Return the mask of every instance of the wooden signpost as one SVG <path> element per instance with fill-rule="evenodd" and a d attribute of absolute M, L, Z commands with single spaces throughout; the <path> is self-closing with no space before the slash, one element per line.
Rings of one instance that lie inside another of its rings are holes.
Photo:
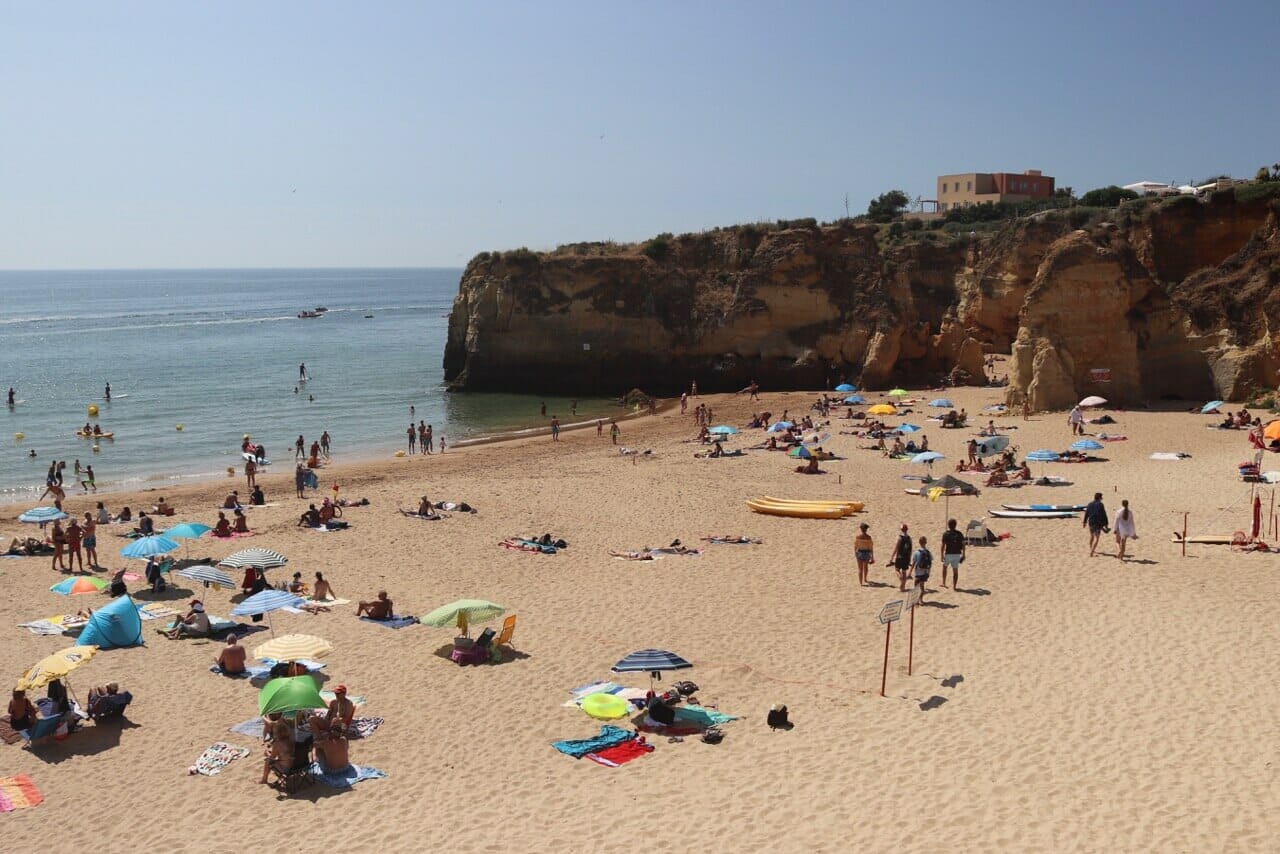
<path fill-rule="evenodd" d="M 910 611 L 909 624 L 909 642 L 908 675 L 912 675 L 913 665 L 914 621 L 914 616 L 916 608 L 920 601 L 921 595 L 921 588 L 917 587 L 913 587 L 908 593 L 905 606 Z"/>
<path fill-rule="evenodd" d="M 887 679 L 887 669 L 889 653 L 889 647 L 892 623 L 900 619 L 904 603 L 903 600 L 894 600 L 884 605 L 879 615 L 879 622 L 886 626 L 886 638 L 880 695 L 884 698 Z"/>

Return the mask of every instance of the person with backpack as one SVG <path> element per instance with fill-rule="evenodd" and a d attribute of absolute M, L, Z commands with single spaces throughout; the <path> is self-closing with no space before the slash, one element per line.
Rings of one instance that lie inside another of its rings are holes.
<path fill-rule="evenodd" d="M 949 567 L 953 572 L 953 588 L 958 592 L 958 573 L 961 563 L 965 560 L 966 544 L 966 539 L 963 533 L 957 529 L 957 519 L 948 519 L 947 530 L 942 534 L 943 588 L 947 587 L 947 571 Z"/>
<path fill-rule="evenodd" d="M 911 566 L 913 542 L 908 531 L 908 525 L 904 523 L 901 527 L 901 532 L 896 542 L 894 551 L 893 564 L 898 574 L 900 582 L 900 591 L 905 592 L 908 571 Z"/>
<path fill-rule="evenodd" d="M 926 585 L 930 575 L 933 557 L 927 546 L 927 537 L 922 536 L 919 540 L 919 546 L 911 556 L 911 567 L 913 571 L 915 586 L 920 592 L 919 602 L 923 605 Z"/>

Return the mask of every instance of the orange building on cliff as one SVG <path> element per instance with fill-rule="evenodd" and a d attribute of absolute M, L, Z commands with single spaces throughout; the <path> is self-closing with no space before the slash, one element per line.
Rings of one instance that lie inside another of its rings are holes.
<path fill-rule="evenodd" d="M 1052 196 L 1055 188 L 1055 178 L 1043 175 L 1039 170 L 1028 170 L 1022 173 L 964 173 L 939 176 L 937 180 L 937 211 L 942 212 L 961 207 L 968 207 L 988 202 L 1006 202 L 1015 203 L 1032 199 Z"/>

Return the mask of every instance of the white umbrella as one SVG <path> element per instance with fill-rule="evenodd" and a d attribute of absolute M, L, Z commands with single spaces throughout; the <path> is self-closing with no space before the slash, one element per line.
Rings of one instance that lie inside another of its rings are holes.
<path fill-rule="evenodd" d="M 1082 407 L 1093 407 L 1105 405 L 1108 401 L 1106 399 L 1099 396 L 1089 396 L 1080 401 L 1078 405 Z"/>

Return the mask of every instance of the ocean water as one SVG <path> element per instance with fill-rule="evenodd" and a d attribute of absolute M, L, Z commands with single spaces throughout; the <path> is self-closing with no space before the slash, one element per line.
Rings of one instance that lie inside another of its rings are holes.
<path fill-rule="evenodd" d="M 39 496 L 50 460 L 65 460 L 68 495 L 81 491 L 72 471 L 75 459 L 93 465 L 99 488 L 140 487 L 216 475 L 233 465 L 240 471 L 240 438 L 248 432 L 281 470 L 292 470 L 292 444 L 300 433 L 308 444 L 327 429 L 335 460 L 380 456 L 404 446 L 411 412 L 453 440 L 547 422 L 538 413 L 543 398 L 508 394 L 445 394 L 442 361 L 449 312 L 461 273 L 458 269 L 319 269 L 311 270 L 0 271 L 0 395 L 14 387 L 18 405 L 0 407 L 0 502 L 31 501 Z M 115 433 L 115 440 L 96 443 L 74 436 L 87 420 Z M 599 400 L 579 402 L 579 417 L 604 417 L 619 411 Z M 549 412 L 569 421 L 569 400 L 545 398 Z M 298 319 L 297 312 L 323 305 L 329 311 L 320 319 Z M 309 380 L 299 384 L 299 364 L 306 364 Z M 103 400 L 105 383 L 111 383 L 113 401 Z M 99 405 L 98 418 L 87 416 L 88 404 Z"/>

